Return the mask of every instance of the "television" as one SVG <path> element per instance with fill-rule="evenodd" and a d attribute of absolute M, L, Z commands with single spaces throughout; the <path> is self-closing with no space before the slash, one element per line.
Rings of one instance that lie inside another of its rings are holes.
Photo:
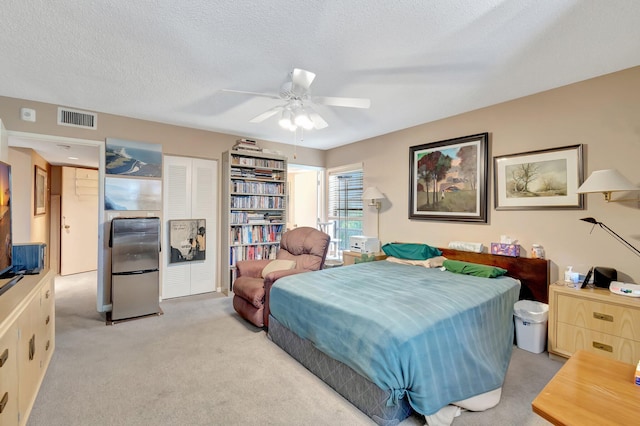
<path fill-rule="evenodd" d="M 12 229 L 11 194 L 11 165 L 0 161 L 0 277 L 5 274 L 11 271 L 13 266 L 12 257 L 13 250 L 12 245 Z"/>

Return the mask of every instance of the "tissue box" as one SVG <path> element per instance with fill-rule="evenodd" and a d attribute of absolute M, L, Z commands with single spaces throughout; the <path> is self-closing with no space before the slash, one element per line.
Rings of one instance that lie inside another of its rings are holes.
<path fill-rule="evenodd" d="M 519 257 L 520 253 L 520 245 L 518 244 L 491 243 L 491 254 L 503 255 L 513 257 Z"/>

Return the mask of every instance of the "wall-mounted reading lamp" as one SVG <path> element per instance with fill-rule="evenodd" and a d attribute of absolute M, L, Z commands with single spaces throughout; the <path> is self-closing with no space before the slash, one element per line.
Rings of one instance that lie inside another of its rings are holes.
<path fill-rule="evenodd" d="M 612 192 L 625 191 L 638 191 L 640 188 L 639 188 L 633 184 L 615 169 L 607 169 L 605 170 L 598 170 L 591 173 L 587 180 L 578 188 L 577 193 L 603 193 L 604 197 L 607 202 L 634 201 L 640 201 L 638 198 L 632 199 L 612 199 Z"/>
<path fill-rule="evenodd" d="M 376 187 L 369 187 L 362 193 L 362 200 L 370 200 L 368 206 L 376 207 L 377 217 L 377 232 L 376 237 L 379 238 L 379 211 L 381 207 L 381 200 L 385 198 L 381 191 Z"/>
<path fill-rule="evenodd" d="M 588 217 L 580 219 L 581 220 L 594 225 L 595 228 L 596 224 L 606 231 L 629 249 L 637 255 L 640 256 L 640 250 L 639 250 L 607 226 L 603 223 L 598 221 L 592 217 Z M 593 227 L 592 230 L 593 232 Z"/>

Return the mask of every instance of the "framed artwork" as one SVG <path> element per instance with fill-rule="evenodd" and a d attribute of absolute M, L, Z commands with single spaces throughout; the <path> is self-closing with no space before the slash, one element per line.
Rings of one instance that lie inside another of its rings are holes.
<path fill-rule="evenodd" d="M 34 215 L 41 215 L 46 214 L 46 202 L 47 180 L 47 174 L 46 170 L 36 165 L 35 167 L 34 186 Z"/>
<path fill-rule="evenodd" d="M 105 150 L 105 170 L 107 175 L 120 175 L 146 177 L 160 178 L 162 175 L 162 145 L 149 143 L 122 140 L 113 138 L 107 138 Z"/>
<path fill-rule="evenodd" d="M 576 192 L 583 181 L 583 144 L 555 148 L 494 157 L 494 164 L 495 210 L 535 210 L 558 209 L 584 209 L 584 195 Z"/>
<path fill-rule="evenodd" d="M 488 133 L 473 135 L 414 146 L 410 147 L 409 219 L 414 219 L 444 221 L 487 222 L 488 168 Z"/>
<path fill-rule="evenodd" d="M 200 260 L 205 260 L 206 250 L 206 223 L 205 219 L 187 219 L 185 220 L 169 220 L 169 227 L 170 251 L 169 263 L 176 263 Z"/>
<path fill-rule="evenodd" d="M 105 210 L 135 210 L 158 211 L 162 209 L 162 181 L 155 179 L 144 179 L 111 177 L 105 177 Z"/>

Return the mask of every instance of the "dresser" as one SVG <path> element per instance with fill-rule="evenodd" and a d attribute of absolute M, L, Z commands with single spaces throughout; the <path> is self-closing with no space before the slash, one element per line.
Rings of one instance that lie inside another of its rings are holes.
<path fill-rule="evenodd" d="M 636 365 L 640 359 L 640 298 L 617 295 L 604 288 L 578 289 L 564 286 L 564 283 L 556 283 L 549 286 L 549 317 L 548 350 L 549 354 L 567 358 L 581 349 L 630 364 Z"/>
<path fill-rule="evenodd" d="M 5 426 L 26 424 L 54 350 L 55 338 L 54 272 L 48 270 L 36 275 L 27 275 L 10 289 L 0 296 L 0 425 Z"/>

